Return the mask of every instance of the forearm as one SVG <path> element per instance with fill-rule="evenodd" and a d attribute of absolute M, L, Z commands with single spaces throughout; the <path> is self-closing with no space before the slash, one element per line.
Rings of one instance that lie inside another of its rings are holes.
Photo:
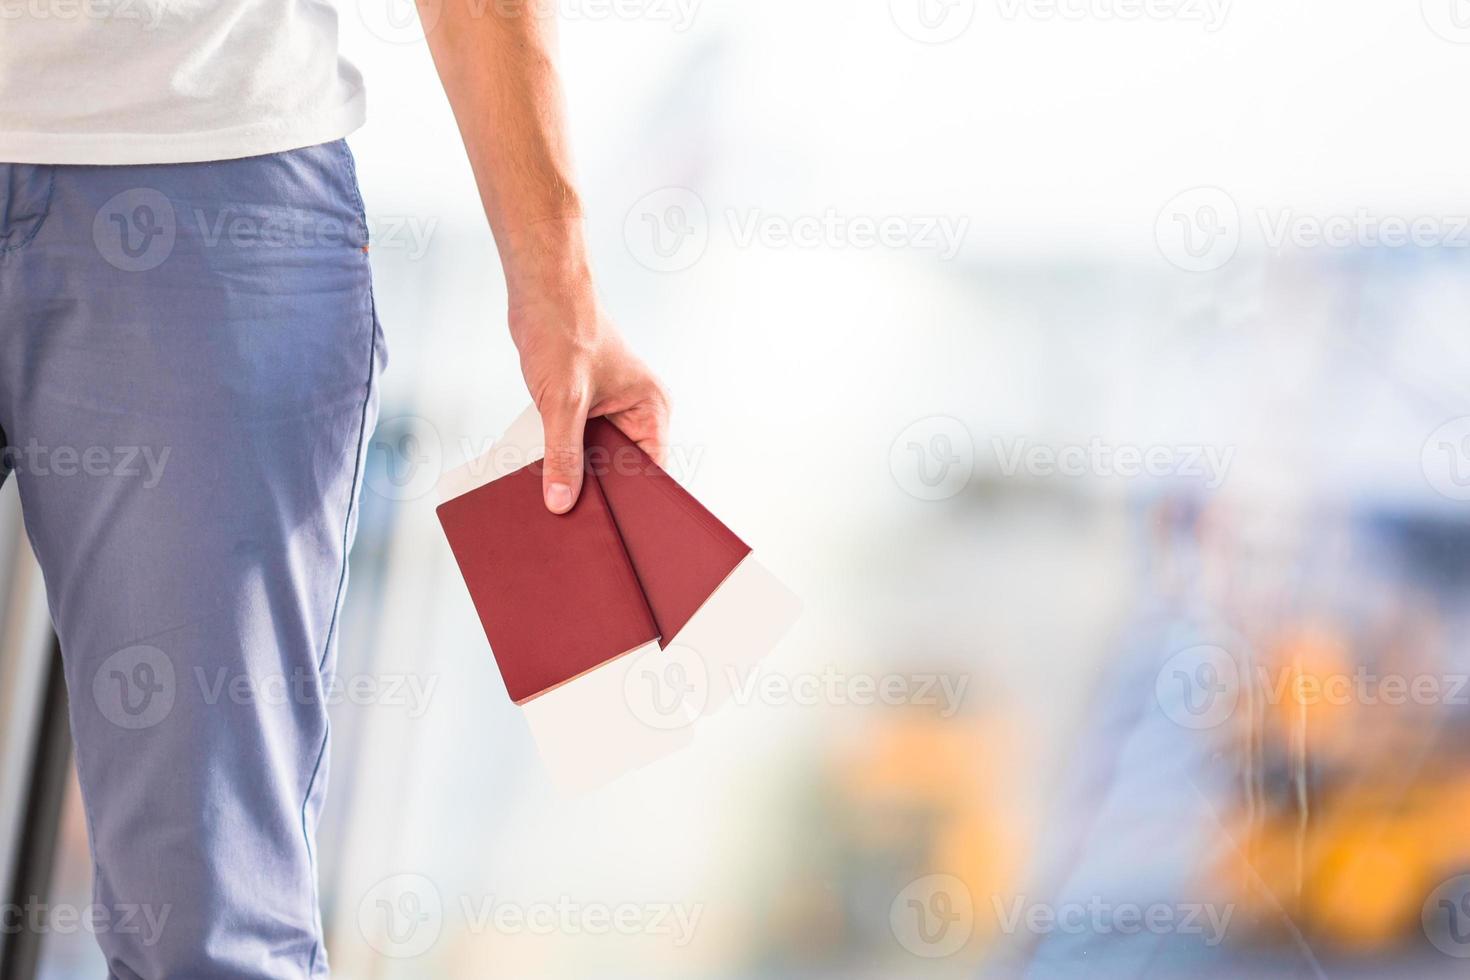
<path fill-rule="evenodd" d="M 553 58 L 555 20 L 550 0 L 438 0 L 443 10 L 422 1 L 430 48 L 457 121 L 502 260 L 508 289 L 510 329 L 530 393 L 541 415 L 545 436 L 544 495 L 547 507 L 558 514 L 572 508 L 583 483 L 583 430 L 588 413 L 605 416 L 648 453 L 659 459 L 666 444 L 669 404 L 663 388 L 602 313 L 592 286 L 582 232 L 581 203 L 573 187 L 561 92 Z"/>
<path fill-rule="evenodd" d="M 504 268 L 511 304 L 513 330 L 517 303 L 562 291 L 573 302 L 576 294 L 591 291 L 583 237 L 581 203 L 573 184 L 561 89 L 554 62 L 556 22 L 553 6 L 540 0 L 441 0 L 427 35 L 432 56 L 454 112 Z"/>

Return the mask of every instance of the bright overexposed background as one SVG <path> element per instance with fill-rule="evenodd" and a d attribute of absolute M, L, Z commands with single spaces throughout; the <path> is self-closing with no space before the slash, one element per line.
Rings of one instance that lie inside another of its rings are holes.
<path fill-rule="evenodd" d="M 1461 119 L 1470 25 L 1454 0 L 1416 2 L 1035 0 L 563 0 L 562 63 L 594 261 L 608 308 L 675 395 L 675 443 L 698 461 L 678 476 L 803 599 L 804 617 L 761 668 L 781 678 L 897 679 L 913 703 L 758 699 L 702 720 L 690 747 L 588 794 L 567 794 L 549 779 L 520 711 L 510 704 L 433 514 L 432 476 L 481 452 L 528 401 L 508 337 L 496 256 L 448 107 L 404 0 L 341 0 L 343 44 L 369 80 L 370 124 L 351 139 L 372 227 L 376 291 L 391 353 L 341 637 L 341 672 L 433 684 L 422 713 L 389 703 L 337 706 L 330 802 L 321 833 L 322 897 L 334 971 L 343 978 L 645 978 L 1042 976 L 1457 975 L 1470 856 L 1463 844 L 1465 708 L 1449 696 L 1388 714 L 1360 694 L 1328 718 L 1235 681 L 1236 710 L 1206 725 L 1169 696 L 1174 678 L 1208 678 L 1221 648 L 1243 677 L 1346 673 L 1362 662 L 1451 681 L 1466 669 L 1466 533 L 1470 344 L 1470 229 L 1470 132 Z M 1045 929 L 1009 918 L 1022 908 L 1208 907 L 1232 912 L 1222 943 L 1186 930 Z M 1097 444 L 1229 458 L 1216 480 L 1182 464 L 1160 477 L 1007 465 L 1012 449 Z M 1274 243 L 1277 222 L 1431 220 L 1441 238 L 1419 245 Z M 834 232 L 804 245 L 743 234 L 753 220 L 779 227 L 894 219 L 918 239 L 870 246 Z M 95 952 L 54 937 L 48 976 L 93 975 Z M 1180 235 L 1217 228 L 1239 238 L 1234 252 L 1190 256 Z M 388 935 L 374 916 L 409 891 L 425 916 Z M 85 842 L 75 808 L 64 879 L 86 893 Z M 493 916 L 560 906 L 574 911 L 547 930 Z M 926 677 L 964 685 L 959 703 L 934 705 L 915 693 Z M 588 910 L 635 909 L 630 929 L 596 929 Z M 938 226 L 961 230 L 952 253 L 923 236 Z"/>

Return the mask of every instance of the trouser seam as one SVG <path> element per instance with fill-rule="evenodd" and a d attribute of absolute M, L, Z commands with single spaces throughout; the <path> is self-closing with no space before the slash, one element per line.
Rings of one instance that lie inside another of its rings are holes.
<path fill-rule="evenodd" d="M 354 514 L 358 506 L 359 482 L 362 476 L 364 447 L 366 441 L 367 419 L 373 392 L 378 343 L 375 301 L 369 282 L 368 291 L 368 324 L 369 330 L 368 367 L 356 446 L 354 468 L 342 531 L 341 564 L 332 614 L 318 666 L 318 674 L 322 671 L 330 651 L 341 607 L 348 568 L 348 540 Z M 320 900 L 315 848 L 307 822 L 306 812 L 324 759 L 330 735 L 330 722 L 327 718 L 317 759 L 303 797 L 300 818 L 310 866 L 313 915 L 320 919 Z M 308 976 L 313 974 L 320 951 L 322 936 L 319 928 L 308 960 Z"/>

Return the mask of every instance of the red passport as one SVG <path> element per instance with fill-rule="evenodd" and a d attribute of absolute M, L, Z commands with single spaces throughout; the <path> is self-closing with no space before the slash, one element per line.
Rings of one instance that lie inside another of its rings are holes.
<path fill-rule="evenodd" d="M 594 418 L 587 424 L 584 487 L 576 505 L 565 515 L 550 514 L 542 500 L 539 461 L 441 504 L 438 514 L 513 702 L 520 704 L 655 640 L 665 647 L 752 550 L 607 420 Z"/>

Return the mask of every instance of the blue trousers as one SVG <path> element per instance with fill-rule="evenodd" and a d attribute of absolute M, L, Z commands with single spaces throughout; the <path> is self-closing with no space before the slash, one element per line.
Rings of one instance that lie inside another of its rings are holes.
<path fill-rule="evenodd" d="M 326 974 L 313 843 L 328 773 L 327 695 L 366 446 L 377 412 L 376 382 L 386 356 L 372 301 L 365 221 L 349 150 L 341 141 L 272 155 L 210 163 L 145 166 L 53 166 L 0 164 L 0 477 L 12 472 L 63 652 L 77 762 L 95 870 L 94 918 L 112 979 L 317 978 Z"/>

